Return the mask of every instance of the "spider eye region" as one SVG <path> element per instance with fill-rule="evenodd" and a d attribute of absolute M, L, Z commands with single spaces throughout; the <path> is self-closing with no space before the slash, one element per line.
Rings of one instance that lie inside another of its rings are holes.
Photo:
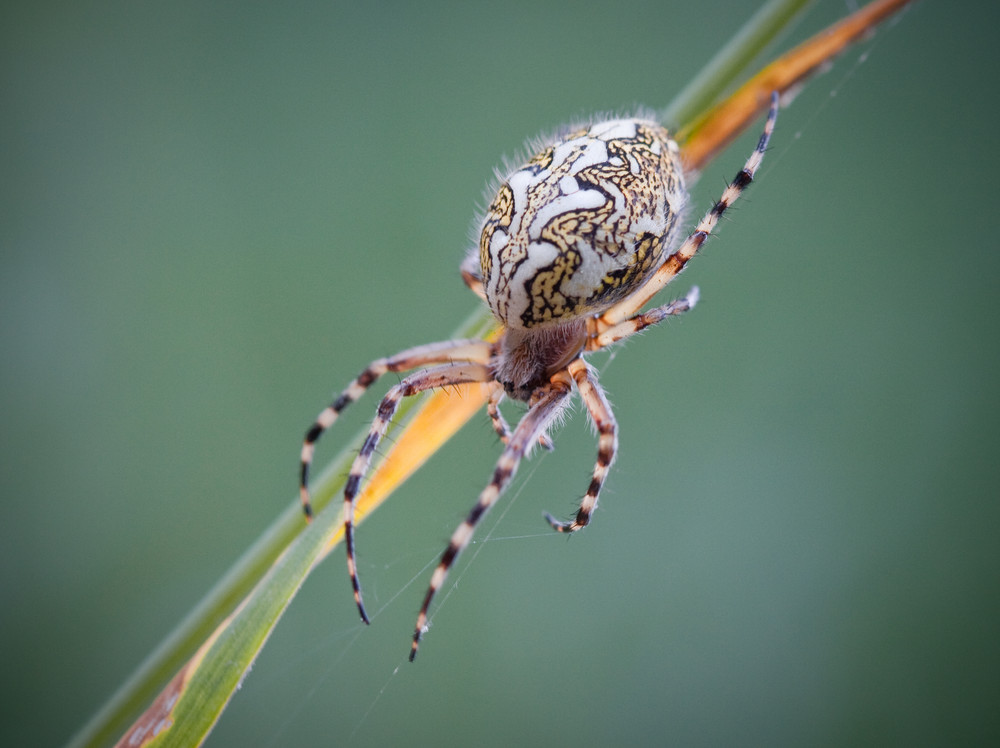
<path fill-rule="evenodd" d="M 508 328 L 528 329 L 561 324 L 603 311 L 638 288 L 661 263 L 674 245 L 687 196 L 678 149 L 665 128 L 654 122 L 637 119 L 616 119 L 597 122 L 551 142 L 523 165 L 504 178 L 486 212 L 480 237 L 479 256 L 487 300 L 495 316 Z"/>

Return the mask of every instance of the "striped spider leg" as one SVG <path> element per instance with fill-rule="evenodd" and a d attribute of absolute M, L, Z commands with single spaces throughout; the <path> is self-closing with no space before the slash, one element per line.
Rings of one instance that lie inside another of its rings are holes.
<path fill-rule="evenodd" d="M 308 480 L 316 443 L 323 433 L 332 426 L 345 408 L 360 397 L 382 375 L 388 372 L 402 372 L 436 364 L 440 365 L 422 369 L 404 378 L 389 390 L 381 402 L 366 439 L 352 465 L 344 489 L 344 526 L 347 566 L 355 600 L 362 620 L 370 623 L 363 603 L 355 559 L 354 534 L 354 502 L 361 482 L 370 465 L 374 452 L 389 426 L 401 399 L 424 391 L 463 383 L 492 381 L 489 365 L 493 345 L 481 340 L 470 339 L 440 342 L 408 349 L 394 356 L 373 361 L 318 416 L 304 438 L 300 460 L 300 496 L 305 516 L 310 519 L 313 513 L 309 497 Z"/>
<path fill-rule="evenodd" d="M 491 393 L 486 405 L 488 414 L 496 434 L 504 445 L 508 443 L 510 436 L 510 428 L 500 411 L 499 406 L 505 396 L 504 390 L 499 387 L 495 387 Z M 538 442 L 540 446 L 549 451 L 554 450 L 554 445 L 546 433 L 540 434 Z"/>
<path fill-rule="evenodd" d="M 529 409 L 509 436 L 494 470 L 493 477 L 466 518 L 453 533 L 446 549 L 433 573 L 417 618 L 409 658 L 412 662 L 417 653 L 420 640 L 427 626 L 428 612 L 433 598 L 444 582 L 451 567 L 461 552 L 469 544 L 477 525 L 503 492 L 515 474 L 521 459 L 546 431 L 549 426 L 562 410 L 571 391 L 571 379 L 564 370 L 554 374 L 548 383 L 534 392 L 529 404 Z"/>

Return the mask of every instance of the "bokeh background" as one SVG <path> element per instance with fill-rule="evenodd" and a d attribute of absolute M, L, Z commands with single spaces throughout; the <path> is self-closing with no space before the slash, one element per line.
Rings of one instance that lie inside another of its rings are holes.
<path fill-rule="evenodd" d="M 569 541 L 544 531 L 540 511 L 568 512 L 586 485 L 596 446 L 580 412 L 558 433 L 556 453 L 535 457 L 485 528 L 493 538 L 469 553 L 413 667 L 403 661 L 430 564 L 488 476 L 499 448 L 485 418 L 476 419 L 359 532 L 360 560 L 375 625 L 358 624 L 339 552 L 310 577 L 209 740 L 209 745 L 694 745 L 995 744 L 1000 734 L 1000 492 L 996 209 L 997 6 L 925 1 L 842 59 L 785 110 L 758 182 L 678 286 L 701 285 L 700 307 L 597 362 L 621 423 L 621 452 L 592 528 Z M 59 3 L 42 1 L 0 10 L 0 371 L 0 610 L 0 745 L 60 745 L 70 738 L 294 497 L 299 440 L 319 408 L 371 358 L 449 335 L 476 305 L 456 273 L 490 170 L 532 135 L 589 112 L 666 104 L 751 13 L 746 2 L 501 3 Z M 710 167 L 693 190 L 695 205 L 707 206 L 751 149 L 751 133 Z M 783 48 L 845 14 L 850 3 L 820 1 Z M 374 397 L 358 407 L 320 452 L 330 456 L 372 414 Z"/>

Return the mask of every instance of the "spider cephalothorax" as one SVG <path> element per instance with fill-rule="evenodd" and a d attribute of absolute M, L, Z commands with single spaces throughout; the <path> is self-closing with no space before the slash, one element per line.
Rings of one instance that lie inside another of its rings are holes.
<path fill-rule="evenodd" d="M 488 413 L 505 446 L 490 481 L 467 517 L 455 531 L 434 572 L 417 619 L 409 658 L 414 659 L 432 600 L 477 525 L 509 483 L 522 457 L 535 443 L 548 441 L 547 431 L 576 387 L 599 434 L 598 453 L 591 481 L 572 521 L 545 516 L 555 530 L 568 533 L 587 526 L 617 447 L 617 426 L 609 404 L 583 354 L 601 349 L 694 306 L 698 297 L 697 287 L 677 301 L 640 311 L 686 264 L 712 232 L 720 217 L 751 181 L 760 164 L 777 117 L 777 95 L 773 95 L 765 128 L 751 157 L 695 229 L 683 242 L 678 242 L 679 225 L 687 197 L 678 148 L 662 125 L 643 119 L 605 119 L 546 142 L 528 162 L 503 176 L 483 219 L 479 244 L 462 263 L 462 275 L 469 287 L 488 304 L 502 329 L 496 341 L 456 340 L 419 346 L 371 363 L 319 416 L 305 437 L 301 455 L 300 492 L 306 516 L 312 516 L 307 485 L 316 439 L 383 373 L 415 370 L 390 389 L 379 407 L 368 436 L 353 463 L 344 490 L 344 523 L 348 570 L 360 616 L 368 623 L 355 564 L 353 510 L 360 484 L 402 398 L 430 389 L 479 381 L 489 389 Z M 505 395 L 528 403 L 528 411 L 511 431 L 498 409 Z"/>

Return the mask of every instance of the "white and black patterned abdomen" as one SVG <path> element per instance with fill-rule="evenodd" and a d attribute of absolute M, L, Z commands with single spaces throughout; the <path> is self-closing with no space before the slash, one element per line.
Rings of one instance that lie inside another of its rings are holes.
<path fill-rule="evenodd" d="M 532 328 L 562 323 L 604 310 L 637 288 L 664 259 L 677 233 L 686 195 L 677 147 L 661 125 L 644 120 L 620 119 L 595 123 L 549 145 L 503 180 L 487 211 L 482 228 L 479 251 L 486 296 L 494 315 L 509 328 Z"/>

